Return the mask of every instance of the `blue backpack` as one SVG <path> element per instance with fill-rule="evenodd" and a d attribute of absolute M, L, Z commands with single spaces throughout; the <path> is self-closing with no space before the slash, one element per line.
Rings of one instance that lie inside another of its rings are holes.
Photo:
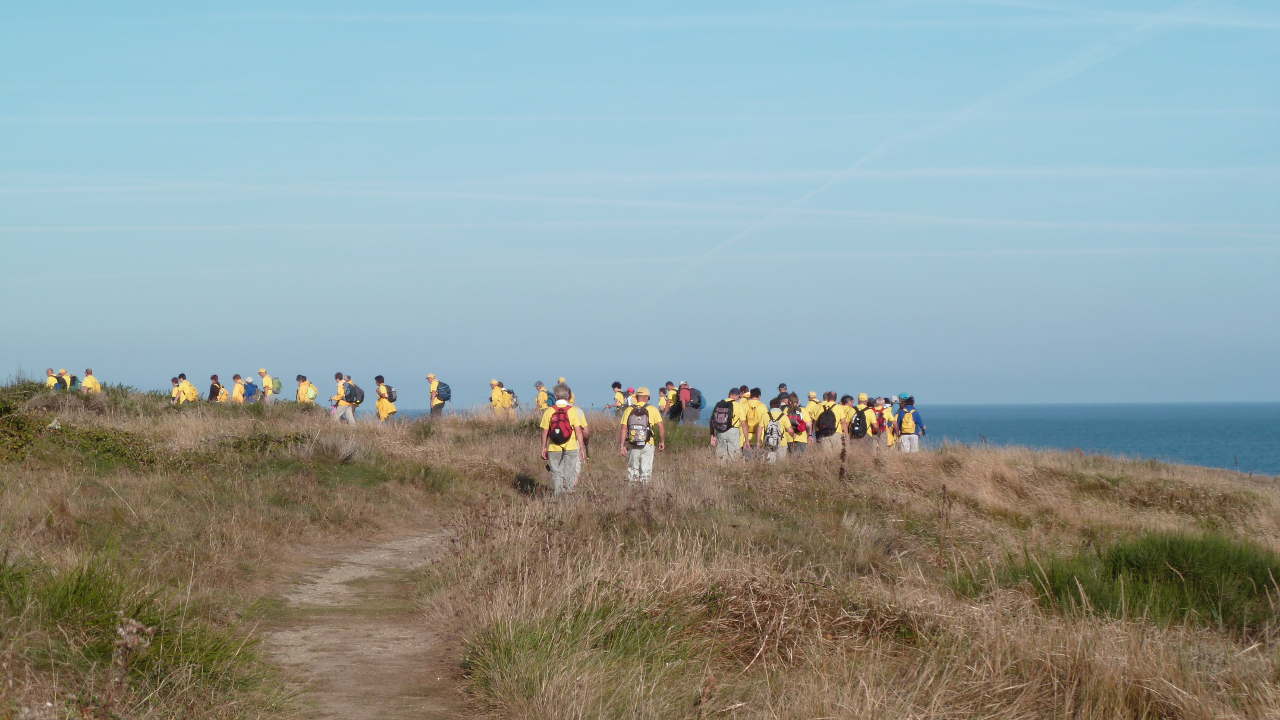
<path fill-rule="evenodd" d="M 248 399 L 255 396 L 259 389 L 255 383 L 251 382 L 247 382 L 245 385 L 244 398 Z"/>
<path fill-rule="evenodd" d="M 436 390 L 436 399 L 447 402 L 451 400 L 451 387 L 446 383 L 442 382 L 438 382 Z"/>

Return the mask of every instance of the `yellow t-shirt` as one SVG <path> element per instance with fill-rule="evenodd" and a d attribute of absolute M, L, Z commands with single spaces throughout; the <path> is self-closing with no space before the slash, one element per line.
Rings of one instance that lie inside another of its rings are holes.
<path fill-rule="evenodd" d="M 621 419 L 620 425 L 626 427 L 632 414 L 643 409 L 647 411 L 651 430 L 646 444 L 654 444 L 657 431 L 657 426 L 663 423 L 661 412 L 653 406 L 648 404 L 631 406 L 625 409 Z"/>
<path fill-rule="evenodd" d="M 183 402 L 197 402 L 200 398 L 198 390 L 187 380 L 182 380 L 179 385 L 179 392 L 181 393 Z"/>
<path fill-rule="evenodd" d="M 83 391 L 89 393 L 102 393 L 102 388 L 96 376 L 91 375 L 87 375 L 82 379 L 81 384 Z"/>
<path fill-rule="evenodd" d="M 346 381 L 336 381 L 336 394 L 330 398 L 331 402 L 336 402 L 339 407 L 352 406 L 352 403 L 345 401 L 346 387 Z"/>
<path fill-rule="evenodd" d="M 786 437 L 788 444 L 799 443 L 808 443 L 808 431 L 802 432 L 797 432 L 795 425 L 790 422 L 789 414 L 787 418 L 788 422 L 787 425 L 788 428 Z M 808 418 L 803 408 L 798 411 L 803 420 L 808 424 Z"/>
<path fill-rule="evenodd" d="M 264 374 L 261 378 L 261 392 L 267 395 L 274 395 L 274 392 L 272 378 L 269 374 Z"/>
<path fill-rule="evenodd" d="M 835 416 L 837 425 L 836 432 L 838 433 L 842 430 L 841 419 L 843 416 L 843 411 L 839 409 L 846 406 L 840 406 L 834 401 L 823 401 L 819 402 L 809 403 L 805 408 L 806 416 L 811 432 L 816 434 L 818 418 L 821 416 L 825 409 L 829 407 L 834 408 L 833 412 Z"/>
<path fill-rule="evenodd" d="M 244 400 L 245 385 L 242 379 L 239 381 L 235 381 L 231 399 L 232 403 L 242 404 Z"/>
<path fill-rule="evenodd" d="M 747 409 L 747 425 L 749 433 L 753 433 L 766 424 L 769 413 L 769 408 L 760 400 L 754 397 L 749 400 L 743 401 Z"/>
<path fill-rule="evenodd" d="M 493 408 L 502 409 L 510 407 L 510 395 L 501 387 L 494 386 L 491 390 L 490 403 Z"/>
<path fill-rule="evenodd" d="M 429 393 L 433 394 L 437 392 L 439 383 L 438 379 L 434 379 L 429 382 Z M 438 398 L 434 398 L 431 403 L 433 407 L 444 404 L 445 401 Z"/>
<path fill-rule="evenodd" d="M 545 387 L 538 390 L 536 398 L 536 409 L 540 410 L 544 410 L 550 407 L 550 394 Z"/>
<path fill-rule="evenodd" d="M 773 408 L 767 410 L 765 424 L 766 429 L 770 422 L 777 420 L 782 432 L 779 447 L 785 447 L 790 443 L 795 441 L 791 423 L 789 419 L 781 408 Z"/>
<path fill-rule="evenodd" d="M 576 429 L 587 429 L 588 425 L 585 415 L 581 409 L 571 406 L 568 410 L 568 419 L 571 426 Z M 548 451 L 573 451 L 579 449 L 579 433 L 575 431 L 568 441 L 563 446 L 548 441 Z M 551 419 L 557 408 L 547 408 L 544 412 L 539 426 L 545 435 L 550 427 Z"/>
<path fill-rule="evenodd" d="M 625 407 L 628 403 L 624 393 L 620 391 L 614 391 L 614 405 L 620 408 Z"/>
<path fill-rule="evenodd" d="M 56 375 L 46 375 L 45 385 L 46 389 L 52 389 L 57 387 L 59 381 Z"/>

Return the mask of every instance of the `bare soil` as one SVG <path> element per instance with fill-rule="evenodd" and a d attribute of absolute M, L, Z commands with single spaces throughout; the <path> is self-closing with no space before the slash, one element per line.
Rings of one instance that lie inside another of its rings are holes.
<path fill-rule="evenodd" d="M 307 718 L 340 720 L 378 720 L 455 718 L 467 716 L 456 676 L 456 666 L 441 630 L 429 627 L 414 601 L 410 572 L 433 561 L 446 547 L 448 534 L 435 528 L 383 542 L 315 551 L 300 574 L 281 591 L 287 610 L 265 635 L 264 645 L 271 658 L 284 670 Z"/>

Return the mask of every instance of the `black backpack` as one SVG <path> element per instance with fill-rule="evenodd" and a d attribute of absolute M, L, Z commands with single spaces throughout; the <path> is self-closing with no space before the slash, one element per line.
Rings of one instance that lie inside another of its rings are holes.
<path fill-rule="evenodd" d="M 635 448 L 642 448 L 648 443 L 652 433 L 651 421 L 647 405 L 643 407 L 636 406 L 632 408 L 628 417 L 627 428 L 627 442 Z"/>
<path fill-rule="evenodd" d="M 702 393 L 697 388 L 690 388 L 690 400 L 688 404 L 689 407 L 694 410 L 701 410 L 704 406 L 704 399 Z"/>
<path fill-rule="evenodd" d="M 441 381 L 437 383 L 436 398 L 441 401 L 451 401 L 451 387 L 446 383 Z"/>
<path fill-rule="evenodd" d="M 834 410 L 835 404 L 830 405 L 825 405 L 823 410 L 816 419 L 815 426 L 815 435 L 819 438 L 829 437 L 835 434 L 837 430 L 837 418 Z"/>
<path fill-rule="evenodd" d="M 395 388 L 389 385 L 385 385 L 386 389 L 386 399 L 390 402 L 395 403 L 399 397 Z"/>
<path fill-rule="evenodd" d="M 364 391 L 357 385 L 353 382 L 347 382 L 343 400 L 354 406 L 362 404 L 364 400 Z"/>
<path fill-rule="evenodd" d="M 711 429 L 717 433 L 721 433 L 726 432 L 734 426 L 734 409 L 733 402 L 728 400 L 720 400 L 714 407 L 711 418 Z"/>
<path fill-rule="evenodd" d="M 869 430 L 868 425 L 866 421 L 865 410 L 855 408 L 855 414 L 849 430 L 850 435 L 856 439 L 861 439 L 867 437 Z"/>

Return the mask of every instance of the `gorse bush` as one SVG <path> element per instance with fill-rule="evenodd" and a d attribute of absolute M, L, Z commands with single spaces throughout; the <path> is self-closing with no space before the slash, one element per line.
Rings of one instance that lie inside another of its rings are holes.
<path fill-rule="evenodd" d="M 956 579 L 956 586 L 970 594 L 988 588 L 993 580 L 1002 586 L 1028 584 L 1043 605 L 1074 613 L 1099 613 L 1114 617 L 1141 618 L 1164 624 L 1186 622 L 1207 625 L 1249 635 L 1260 634 L 1274 626 L 1280 599 L 1280 555 L 1249 542 L 1217 534 L 1146 533 L 1096 550 L 1084 550 L 1070 555 L 1028 556 L 1011 561 L 986 578 L 972 572 Z"/>

